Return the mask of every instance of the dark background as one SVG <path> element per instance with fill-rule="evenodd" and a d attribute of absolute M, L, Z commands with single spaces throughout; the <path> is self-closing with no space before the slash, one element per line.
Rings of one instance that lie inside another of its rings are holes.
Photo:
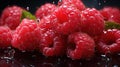
<path fill-rule="evenodd" d="M 13 5 L 17 5 L 25 8 L 28 7 L 29 7 L 30 11 L 30 12 L 34 13 L 39 6 L 43 4 L 48 2 L 53 3 L 53 1 L 56 5 L 58 1 L 59 0 L 0 0 L 0 14 L 2 10 L 7 6 Z M 115 6 L 120 7 L 120 0 L 82 0 L 84 4 L 88 7 L 94 7 L 98 9 L 100 9 L 105 6 Z"/>

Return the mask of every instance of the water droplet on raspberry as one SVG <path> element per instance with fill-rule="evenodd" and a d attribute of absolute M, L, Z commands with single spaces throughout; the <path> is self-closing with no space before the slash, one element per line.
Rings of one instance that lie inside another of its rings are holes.
<path fill-rule="evenodd" d="M 40 22 L 40 18 L 37 18 L 36 22 L 39 23 Z"/>
<path fill-rule="evenodd" d="M 59 0 L 58 3 L 59 7 L 62 3 L 62 0 Z"/>

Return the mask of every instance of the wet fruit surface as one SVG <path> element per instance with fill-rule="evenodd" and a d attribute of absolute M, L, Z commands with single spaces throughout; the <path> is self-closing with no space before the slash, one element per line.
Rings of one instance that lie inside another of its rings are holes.
<path fill-rule="evenodd" d="M 73 60 L 67 56 L 67 54 L 60 56 L 62 55 L 56 56 L 49 56 L 51 57 L 45 56 L 45 52 L 46 54 L 59 53 L 56 51 L 51 53 L 51 51 L 48 52 L 48 49 L 46 53 L 46 49 L 42 52 L 37 50 L 40 50 L 36 47 L 35 51 L 31 51 L 27 52 L 24 50 L 22 50 L 22 51 L 15 47 L 13 47 L 13 43 L 12 42 L 12 46 L 4 49 L 0 48 L 0 67 L 120 67 L 120 54 L 119 50 L 117 50 L 118 52 L 112 55 L 108 52 L 106 55 L 98 54 L 97 55 L 98 50 L 97 47 L 93 57 L 89 58 L 91 59 L 84 58 L 86 59 L 79 58 L 75 60 Z M 79 0 L 64 0 L 72 2 L 72 5 L 66 4 L 66 3 L 62 5 L 62 3 L 56 5 L 58 12 L 58 14 L 55 14 L 56 18 L 54 19 L 54 15 L 53 17 L 51 17 L 53 14 L 48 15 L 48 17 L 41 19 L 37 19 L 39 20 L 34 19 L 38 24 L 40 21 L 40 28 L 35 26 L 35 28 L 39 29 L 45 31 L 40 34 L 43 39 L 40 39 L 40 44 L 41 46 L 41 42 L 45 42 L 45 43 L 50 41 L 50 43 L 50 45 L 45 44 L 45 47 L 50 48 L 54 47 L 54 44 L 51 44 L 52 43 L 54 43 L 58 45 L 57 47 L 59 50 L 61 44 L 59 41 L 61 42 L 61 38 L 56 38 L 56 36 L 54 32 L 59 33 L 61 33 L 61 36 L 67 35 L 65 37 L 65 44 L 70 44 L 66 41 L 68 40 L 67 38 L 71 33 L 78 32 L 78 23 L 79 25 L 78 20 L 81 20 L 81 19 L 79 19 L 79 16 L 83 17 L 83 16 L 79 13 L 77 5 L 78 6 L 81 3 L 76 1 L 81 1 Z M 38 6 L 39 6 L 47 2 L 52 2 L 50 3 L 54 4 L 58 3 L 54 0 L 46 0 L 43 2 L 37 2 L 37 0 L 36 1 L 36 2 L 26 0 L 18 2 L 19 1 L 11 0 L 9 1 L 4 3 L 4 2 L 5 1 L 0 2 L 2 5 L 2 9 L 0 6 L 0 15 L 1 13 L 1 12 L 5 6 L 17 5 L 23 7 L 26 11 L 25 10 L 25 14 L 27 10 L 33 13 L 34 15 L 34 13 Z M 24 37 L 20 40 L 23 45 L 23 46 L 27 45 L 22 43 L 27 43 L 29 44 L 25 47 L 30 47 L 30 45 L 34 45 L 34 41 L 36 45 L 37 38 L 38 38 L 36 34 L 33 34 L 35 35 L 35 39 L 33 35 L 32 36 L 33 32 L 29 31 L 32 29 L 34 32 L 33 26 L 30 24 L 28 24 L 29 27 L 30 25 L 29 29 L 25 30 L 27 26 L 22 26 L 21 27 L 24 33 L 20 35 Z M 92 6 L 86 4 L 91 4 L 93 3 L 89 2 L 85 2 L 87 3 L 85 4 L 86 8 L 90 8 L 90 7 L 98 9 L 100 9 L 105 6 L 109 3 L 108 1 L 113 1 L 111 0 L 94 0 L 95 4 L 91 5 Z M 81 49 L 81 48 L 73 45 L 74 43 L 70 45 L 71 49 L 78 48 L 81 50 L 84 49 L 85 50 L 81 53 L 84 55 L 81 55 L 85 57 L 90 54 L 91 49 L 96 49 L 94 48 L 93 47 L 89 49 L 89 45 L 87 46 L 82 46 L 85 47 Z M 66 25 L 65 28 L 62 28 L 62 31 L 60 27 L 56 26 L 55 24 L 63 26 L 63 21 L 64 22 L 76 22 L 72 20 L 74 20 L 78 21 L 74 24 L 76 25 L 71 24 L 67 24 L 68 27 L 67 32 L 66 31 Z M 79 43 L 83 43 L 86 44 L 86 42 L 89 42 L 87 39 L 89 39 L 88 37 L 83 38 L 79 38 L 81 39 L 79 41 L 77 35 L 75 38 L 75 42 Z M 87 19 L 91 17 L 92 21 L 93 20 L 95 19 L 94 17 L 100 16 L 97 12 L 97 14 L 93 12 L 89 14 L 91 14 L 93 13 L 92 17 L 88 15 L 87 13 L 88 17 Z M 31 19 L 31 16 L 33 19 L 33 16 L 24 14 L 24 11 L 22 12 L 22 16 L 25 16 L 20 20 L 23 20 L 23 18 Z M 110 29 L 113 27 L 114 28 L 118 29 L 119 23 L 118 25 L 113 22 L 112 23 L 112 27 L 110 25 Z M 28 34 L 25 32 L 27 31 L 32 34 L 31 35 L 27 36 L 26 34 Z M 89 26 L 91 27 L 87 29 L 91 29 L 92 26 L 87 24 L 80 24 Z M 51 35 L 51 32 L 49 36 L 49 32 L 50 30 L 54 30 L 54 31 Z M 67 6 L 62 7 L 60 7 L 64 5 L 65 5 L 69 6 L 70 8 L 64 8 Z M 91 24 L 96 27 L 94 28 L 98 27 L 99 23 L 97 26 L 95 23 Z M 81 30 L 81 27 L 79 32 L 87 33 L 86 32 Z M 66 33 L 64 34 L 58 31 L 66 32 Z M 94 37 L 91 37 L 96 40 L 97 36 Z M 115 2 L 110 2 L 112 3 L 117 4 L 117 1 Z M 67 50 L 66 48 L 62 48 L 63 50 Z M 99 19 L 98 19 L 94 21 L 97 22 L 96 21 L 98 22 Z M 56 20 L 59 20 L 60 24 L 56 23 L 59 22 Z M 18 39 L 22 38 L 20 36 L 19 35 Z M 88 0 L 83 0 L 83 4 L 84 2 Z M 56 22 L 52 23 L 50 22 L 56 21 L 58 22 Z M 15 35 L 14 31 L 13 30 L 13 35 Z M 36 3 L 39 3 L 39 5 L 36 5 Z M 103 28 L 101 32 L 104 31 Z M 91 42 L 91 38 L 90 37 L 90 43 Z M 93 54 L 94 51 L 92 51 L 92 55 Z M 72 8 L 75 8 L 75 12 L 74 9 L 72 9 Z M 89 10 L 90 13 L 92 11 L 90 10 Z M 88 23 L 88 21 L 90 22 L 90 20 L 87 20 Z M 98 32 L 96 29 L 95 32 Z M 87 12 L 85 12 L 85 14 L 88 12 L 87 10 Z M 87 18 L 82 19 L 84 20 Z M 108 27 L 110 24 L 109 22 Z M 17 30 L 20 31 L 21 33 L 21 30 Z M 23 35 L 26 35 L 26 37 L 24 36 Z M 20 47 L 19 45 L 16 46 Z M 60 2 L 62 0 L 58 1 Z M 25 3 L 24 1 L 25 1 L 27 2 Z M 0 21 L 1 23 L 3 22 L 1 21 Z M 20 26 L 22 24 L 21 22 Z M 56 29 L 57 27 L 59 28 L 57 29 Z M 84 39 L 86 41 L 83 41 Z M 18 43 L 18 44 L 22 45 L 19 43 Z M 64 51 L 65 53 L 67 52 L 65 51 Z M 78 54 L 75 55 L 78 56 Z M 29 14 L 28 12 L 26 13 Z M 25 29 L 22 28 L 24 27 Z M 48 32 L 47 34 L 46 31 Z M 45 32 L 45 34 L 42 34 L 44 33 Z M 112 34 L 110 37 L 111 38 Z M 112 44 L 114 41 L 113 39 L 113 41 Z M 69 46 L 64 46 L 67 47 Z M 120 49 L 120 48 L 116 48 L 119 49 Z M 44 0 L 40 0 L 42 1 Z M 1 3 L 3 2 L 3 4 Z M 77 4 L 78 2 L 79 4 Z M 112 5 L 111 3 L 110 5 Z M 77 12 L 76 14 L 76 10 Z M 75 17 L 77 16 L 77 18 Z M 54 20 L 52 20 L 53 18 Z M 84 21 L 80 21 L 82 22 Z M 103 26 L 102 24 L 101 26 Z M 63 31 L 64 29 L 65 31 Z M 80 37 L 82 36 L 78 36 Z M 5 36 L 4 38 L 6 38 Z M 14 39 L 13 37 L 12 39 Z M 120 40 L 119 38 L 118 40 Z M 87 48 L 88 46 L 88 50 Z M 114 48 L 113 50 L 115 50 Z M 106 5 L 105 4 L 106 2 Z M 72 7 L 73 6 L 75 7 Z M 67 13 L 68 12 L 70 13 Z M 58 30 L 59 29 L 61 30 Z M 16 38 L 15 39 L 16 41 Z M 27 39 L 24 39 L 25 38 Z M 104 41 L 104 38 L 103 39 Z M 111 39 L 110 40 L 111 42 Z M 71 46 L 72 45 L 74 46 Z"/>

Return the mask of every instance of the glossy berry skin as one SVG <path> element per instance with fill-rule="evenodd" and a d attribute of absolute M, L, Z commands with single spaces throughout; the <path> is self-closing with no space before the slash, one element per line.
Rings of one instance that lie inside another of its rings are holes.
<path fill-rule="evenodd" d="M 9 27 L 11 28 L 9 29 L 15 30 L 16 28 L 20 23 L 20 19 L 22 14 L 22 10 L 24 10 L 20 7 L 16 6 L 9 6 L 11 7 L 6 7 L 3 11 L 1 17 L 1 19 L 2 23 L 1 21 L 0 25 L 5 25 Z"/>
<path fill-rule="evenodd" d="M 92 8 L 87 8 L 87 9 L 81 12 L 81 20 L 80 25 L 81 31 L 82 31 L 89 34 L 91 36 L 95 36 L 99 35 L 103 32 L 104 28 L 104 24 L 105 26 L 104 22 L 103 17 L 100 13 L 99 11 L 94 8 L 90 9 Z"/>
<path fill-rule="evenodd" d="M 13 35 L 12 44 L 12 46 L 20 50 L 27 51 L 32 51 L 36 49 L 38 47 L 40 39 L 39 29 L 35 21 L 34 20 L 24 19 L 23 19 L 21 23 L 16 29 Z"/>
<path fill-rule="evenodd" d="M 40 19 L 41 19 L 45 16 L 49 15 L 57 8 L 55 4 L 47 3 L 38 8 L 35 14 L 36 17 Z"/>
<path fill-rule="evenodd" d="M 55 27 L 57 23 L 57 19 L 56 16 L 52 15 L 47 15 L 49 16 L 46 16 L 40 20 L 39 24 L 38 25 L 39 27 L 43 29 L 43 28 L 49 30 L 50 29 L 54 30 Z"/>
<path fill-rule="evenodd" d="M 40 52 L 43 52 L 41 53 L 45 56 L 61 56 L 65 54 L 66 46 L 64 39 L 62 35 L 57 33 L 54 29 L 54 27 L 56 24 L 56 20 L 57 20 L 56 16 L 52 15 L 49 15 L 45 17 L 41 19 L 41 20 L 38 26 L 39 26 L 40 30 L 41 39 L 40 44 L 38 50 L 39 48 Z"/>
<path fill-rule="evenodd" d="M 12 34 L 12 32 L 10 28 L 6 26 L 0 26 L 0 48 L 6 48 L 10 46 L 11 46 Z"/>
<path fill-rule="evenodd" d="M 56 56 L 61 56 L 65 54 L 66 45 L 65 42 L 64 38 L 59 34 L 58 35 L 55 31 L 51 30 L 41 29 L 41 39 L 39 47 L 40 51 L 42 52 L 44 56 L 53 56 L 51 57 Z"/>
<path fill-rule="evenodd" d="M 57 17 L 57 25 L 55 26 L 55 30 L 60 33 L 64 35 L 67 35 L 74 32 L 78 29 L 80 20 L 80 11 L 75 7 L 71 5 L 72 6 L 66 5 L 61 5 L 58 9 L 57 8 L 53 14 Z"/>
<path fill-rule="evenodd" d="M 97 48 L 98 52 L 105 54 L 112 54 L 119 53 L 120 51 L 120 30 L 116 29 L 109 29 L 106 31 L 104 31 L 104 33 L 98 37 L 97 44 Z"/>
<path fill-rule="evenodd" d="M 69 34 L 68 41 L 68 48 L 67 53 L 68 57 L 69 57 L 74 60 L 77 59 L 85 59 L 89 58 L 93 56 L 95 51 L 94 48 L 95 50 L 95 44 L 93 39 L 88 35 L 84 33 L 78 32 L 74 33 L 70 35 Z"/>
<path fill-rule="evenodd" d="M 115 7 L 104 7 L 104 8 L 100 10 L 100 11 L 104 18 L 104 20 L 109 21 L 120 23 L 120 9 Z"/>
<path fill-rule="evenodd" d="M 80 0 L 62 0 L 62 4 L 66 4 L 70 6 L 70 5 L 74 5 L 75 7 L 81 11 L 85 9 L 86 8 L 82 1 Z"/>

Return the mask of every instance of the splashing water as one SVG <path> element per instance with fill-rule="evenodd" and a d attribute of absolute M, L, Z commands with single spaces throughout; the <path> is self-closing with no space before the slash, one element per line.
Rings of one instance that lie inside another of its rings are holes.
<path fill-rule="evenodd" d="M 54 0 L 52 3 L 55 4 Z"/>
<path fill-rule="evenodd" d="M 33 65 L 28 65 L 31 67 L 36 67 Z"/>
<path fill-rule="evenodd" d="M 113 67 L 120 67 L 117 65 L 113 65 Z"/>
<path fill-rule="evenodd" d="M 15 50 L 10 47 L 9 47 L 3 52 L 5 53 L 1 58 L 2 60 L 6 60 L 7 63 L 11 62 L 14 63 L 13 61 L 14 59 Z"/>
<path fill-rule="evenodd" d="M 29 12 L 30 9 L 27 5 L 26 10 L 28 10 Z"/>
<path fill-rule="evenodd" d="M 101 3 L 99 1 L 98 5 L 101 6 Z"/>

